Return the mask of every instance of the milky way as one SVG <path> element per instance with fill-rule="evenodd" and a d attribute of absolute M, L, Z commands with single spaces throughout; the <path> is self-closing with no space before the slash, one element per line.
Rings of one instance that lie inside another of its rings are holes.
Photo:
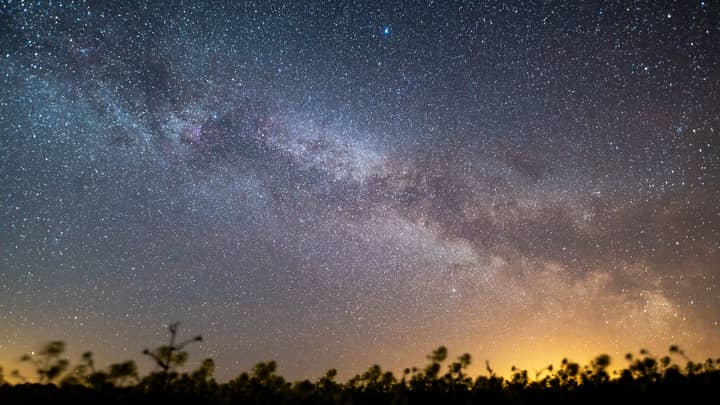
<path fill-rule="evenodd" d="M 720 9 L 718 2 L 620 2 L 486 3 L 438 1 L 367 5 L 362 2 L 78 2 L 17 0 L 0 2 L 0 363 L 12 364 L 18 356 L 52 338 L 68 340 L 72 353 L 93 349 L 101 362 L 140 357 L 141 349 L 161 343 L 167 323 L 181 319 L 186 333 L 202 333 L 206 341 L 191 350 L 191 358 L 215 357 L 220 379 L 230 378 L 260 360 L 275 359 L 289 378 L 314 377 L 333 366 L 346 376 L 378 363 L 395 370 L 424 362 L 424 354 L 443 343 L 456 355 L 466 351 L 506 372 L 512 364 L 537 369 L 566 355 L 580 362 L 603 351 L 617 357 L 643 347 L 657 353 L 676 343 L 697 360 L 720 353 Z"/>

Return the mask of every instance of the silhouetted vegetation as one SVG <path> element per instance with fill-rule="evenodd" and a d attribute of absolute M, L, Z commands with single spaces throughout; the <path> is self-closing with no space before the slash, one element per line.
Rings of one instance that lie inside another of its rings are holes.
<path fill-rule="evenodd" d="M 97 369 L 92 352 L 84 352 L 74 367 L 65 356 L 65 342 L 51 341 L 39 351 L 22 356 L 20 360 L 31 365 L 35 375 L 27 378 L 16 371 L 10 372 L 15 384 L 9 383 L 0 366 L 0 404 L 57 401 L 79 403 L 153 403 L 165 401 L 220 404 L 405 404 L 450 403 L 468 404 L 483 403 L 604 403 L 611 401 L 646 403 L 663 403 L 673 401 L 718 401 L 720 391 L 720 358 L 699 363 L 691 361 L 677 345 L 670 346 L 668 354 L 658 358 L 645 350 L 625 356 L 625 367 L 611 371 L 612 359 L 603 353 L 584 366 L 566 359 L 557 367 L 550 365 L 533 373 L 513 367 L 509 378 L 499 377 L 486 361 L 486 374 L 471 377 L 467 371 L 472 361 L 470 354 L 464 354 L 448 363 L 448 350 L 441 346 L 427 356 L 428 364 L 421 368 L 414 367 L 405 369 L 400 378 L 376 365 L 342 383 L 336 381 L 337 371 L 333 368 L 316 380 L 289 382 L 277 373 L 277 364 L 273 361 L 259 363 L 249 372 L 244 372 L 222 384 L 213 378 L 215 364 L 212 359 L 204 359 L 196 370 L 180 372 L 189 355 L 184 349 L 188 344 L 203 340 L 200 336 L 177 342 L 179 323 L 169 325 L 170 343 L 142 352 L 153 360 L 156 368 L 146 376 L 140 376 L 135 362 L 131 360 Z"/>

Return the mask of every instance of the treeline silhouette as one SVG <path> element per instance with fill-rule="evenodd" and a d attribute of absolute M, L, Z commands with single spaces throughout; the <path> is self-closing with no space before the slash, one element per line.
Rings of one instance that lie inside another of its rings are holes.
<path fill-rule="evenodd" d="M 640 350 L 639 355 L 626 354 L 626 367 L 610 372 L 611 358 L 607 355 L 599 355 L 586 366 L 563 359 L 558 368 L 551 365 L 533 373 L 513 367 L 510 377 L 501 377 L 485 362 L 486 374 L 474 377 L 467 373 L 472 357 L 467 353 L 448 363 L 448 350 L 441 346 L 427 356 L 428 364 L 424 367 L 406 368 L 400 377 L 376 365 L 344 382 L 336 381 L 336 369 L 330 369 L 320 379 L 289 382 L 277 373 L 277 364 L 273 361 L 259 363 L 249 372 L 244 372 L 223 384 L 213 378 L 215 362 L 209 358 L 202 361 L 197 369 L 187 372 L 178 371 L 188 359 L 187 345 L 203 340 L 200 335 L 186 340 L 178 340 L 179 322 L 169 326 L 170 337 L 168 344 L 141 352 L 155 363 L 156 369 L 143 377 L 139 373 L 136 363 L 131 360 L 101 368 L 97 367 L 92 352 L 84 352 L 76 366 L 64 357 L 65 343 L 61 341 L 48 342 L 39 352 L 22 356 L 20 360 L 31 365 L 36 376 L 32 379 L 15 370 L 10 373 L 15 383 L 6 381 L 0 366 L 0 404 L 56 402 L 67 403 L 152 403 L 163 402 L 227 404 L 444 404 L 517 403 L 604 403 L 618 401 L 640 403 L 699 402 L 719 403 L 720 397 L 720 359 L 708 359 L 703 363 L 691 361 L 678 346 L 670 346 L 668 355 L 657 357 L 645 350 Z"/>

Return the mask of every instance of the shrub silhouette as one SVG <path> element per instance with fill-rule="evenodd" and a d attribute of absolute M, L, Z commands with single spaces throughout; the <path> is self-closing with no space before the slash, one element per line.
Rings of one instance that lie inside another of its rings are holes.
<path fill-rule="evenodd" d="M 34 367 L 40 383 L 48 383 L 53 381 L 59 377 L 69 366 L 69 361 L 61 357 L 65 350 L 65 342 L 61 341 L 51 341 L 44 346 L 37 354 L 33 353 L 23 355 L 19 361 L 31 363 Z"/>
<path fill-rule="evenodd" d="M 558 367 L 550 365 L 532 373 L 514 366 L 508 378 L 499 377 L 486 361 L 485 374 L 472 378 L 467 371 L 472 362 L 470 354 L 463 354 L 445 366 L 449 351 L 442 345 L 427 356 L 428 363 L 424 368 L 410 367 L 403 370 L 401 379 L 377 364 L 343 383 L 336 381 L 337 370 L 331 369 L 315 381 L 306 380 L 290 383 L 278 374 L 278 364 L 273 361 L 257 363 L 250 372 L 243 372 L 228 382 L 218 383 L 213 376 L 216 363 L 211 359 L 204 359 L 194 371 L 177 372 L 187 359 L 186 345 L 202 339 L 198 337 L 177 342 L 178 323 L 169 326 L 170 335 L 169 344 L 142 352 L 154 361 L 157 370 L 140 377 L 135 362 L 131 360 L 110 365 L 102 369 L 97 369 L 92 352 L 85 352 L 73 368 L 64 357 L 65 345 L 62 341 L 49 342 L 39 353 L 22 356 L 23 360 L 33 365 L 39 384 L 7 384 L 0 369 L 0 404 L 46 402 L 50 400 L 92 403 L 169 401 L 220 404 L 240 403 L 251 404 L 337 404 L 514 403 L 603 403 L 617 401 L 645 403 L 677 401 L 694 402 L 717 397 L 717 387 L 720 382 L 720 359 L 693 363 L 678 346 L 671 346 L 667 355 L 657 358 L 646 350 L 626 355 L 627 367 L 610 375 L 611 357 L 605 354 L 597 356 L 584 366 L 564 358 Z M 14 372 L 12 378 L 23 383 L 22 376 Z"/>
<path fill-rule="evenodd" d="M 142 353 L 152 358 L 160 372 L 152 374 L 143 379 L 143 383 L 151 389 L 161 388 L 166 389 L 170 380 L 178 376 L 173 372 L 175 368 L 183 366 L 188 358 L 188 353 L 182 350 L 191 343 L 202 341 L 202 336 L 198 335 L 190 339 L 185 340 L 178 343 L 177 338 L 180 322 L 176 322 L 167 326 L 170 334 L 169 343 L 158 347 L 152 350 L 144 349 Z"/>
<path fill-rule="evenodd" d="M 186 361 L 188 357 L 188 353 L 181 350 L 190 343 L 202 341 L 202 337 L 199 335 L 193 338 L 177 343 L 176 344 L 178 330 L 181 322 L 177 322 L 167 326 L 170 333 L 169 344 L 161 346 L 153 350 L 146 349 L 142 352 L 153 359 L 158 367 L 165 373 L 171 372 L 173 368 L 182 366 Z"/>

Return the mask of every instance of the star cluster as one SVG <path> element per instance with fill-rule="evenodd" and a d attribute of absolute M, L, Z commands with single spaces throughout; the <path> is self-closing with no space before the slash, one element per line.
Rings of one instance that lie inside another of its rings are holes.
<path fill-rule="evenodd" d="M 105 362 L 129 358 L 164 338 L 163 325 L 176 320 L 206 338 L 192 358 L 215 357 L 220 378 L 230 378 L 259 360 L 276 359 L 289 378 L 313 377 L 334 366 L 347 376 L 377 362 L 394 370 L 423 362 L 423 354 L 440 344 L 490 360 L 501 372 L 512 364 L 539 368 L 568 355 L 580 361 L 603 351 L 616 355 L 644 347 L 659 351 L 676 342 L 699 360 L 720 352 L 720 4 L 714 2 L 550 2 L 545 4 L 454 1 L 400 2 L 371 5 L 367 2 L 103 2 L 15 0 L 0 2 L 0 363 L 8 363 L 45 337 L 67 340 L 77 351 L 91 349 Z"/>

